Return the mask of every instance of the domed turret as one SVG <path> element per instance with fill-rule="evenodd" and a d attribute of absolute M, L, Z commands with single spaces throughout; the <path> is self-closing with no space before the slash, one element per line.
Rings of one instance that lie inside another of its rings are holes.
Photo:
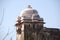
<path fill-rule="evenodd" d="M 33 14 L 34 15 L 38 15 L 38 11 L 34 9 L 29 5 L 28 6 L 26 9 L 22 10 L 20 17 L 23 17 L 25 19 L 32 19 Z"/>
<path fill-rule="evenodd" d="M 18 24 L 19 25 L 23 22 L 42 22 L 43 24 L 43 18 L 40 17 L 37 10 L 33 9 L 29 4 L 28 7 L 25 9 L 21 11 L 21 15 L 17 18 L 17 21 L 16 26 Z"/>
<path fill-rule="evenodd" d="M 40 35 L 39 33 L 40 33 L 40 32 L 43 29 L 44 23 L 45 23 L 42 17 L 42 18 L 39 16 L 38 11 L 32 8 L 29 4 L 27 8 L 21 11 L 21 15 L 20 16 L 18 16 L 17 20 L 16 20 L 16 23 L 15 26 L 16 26 L 16 33 L 17 34 L 16 37 L 17 37 L 17 40 L 29 40 L 30 39 L 32 40 L 31 38 L 33 38 L 35 40 L 35 39 L 38 40 L 38 38 L 36 38 L 36 36 L 38 37 L 38 35 L 36 35 L 37 31 L 38 31 L 38 33 Z M 32 34 L 31 36 L 32 36 L 32 37 L 29 37 L 27 38 L 27 36 L 29 36 L 29 34 Z M 34 34 L 35 38 L 33 37 Z M 28 35 L 27 34 L 28 34 Z M 27 36 L 26 35 L 27 35 Z"/>

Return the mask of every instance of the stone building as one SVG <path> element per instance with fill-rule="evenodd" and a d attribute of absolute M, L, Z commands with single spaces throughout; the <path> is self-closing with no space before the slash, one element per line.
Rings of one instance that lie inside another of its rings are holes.
<path fill-rule="evenodd" d="M 32 8 L 29 4 L 28 7 L 26 9 L 22 10 L 21 14 L 22 15 L 18 16 L 15 26 L 16 26 L 16 40 L 60 40 L 59 36 L 60 38 L 60 30 L 58 29 L 52 28 L 48 28 L 44 27 L 45 22 L 44 22 L 43 18 L 40 17 L 37 10 Z"/>

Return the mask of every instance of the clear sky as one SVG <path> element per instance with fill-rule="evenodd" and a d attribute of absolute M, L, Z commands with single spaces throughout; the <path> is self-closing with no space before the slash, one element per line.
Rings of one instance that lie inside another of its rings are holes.
<path fill-rule="evenodd" d="M 60 29 L 60 0 L 0 0 L 0 23 L 1 23 L 1 20 L 3 15 L 3 9 L 4 9 L 4 18 L 3 18 L 3 21 L 2 24 L 0 25 L 0 40 L 3 40 L 4 37 L 7 35 L 7 32 L 9 32 L 8 36 L 5 38 L 5 40 L 10 40 L 12 38 L 13 40 L 15 40 L 16 37 L 16 30 L 15 30 L 16 29 L 14 25 L 15 25 L 17 16 L 19 16 L 21 11 L 22 10 L 25 8 L 30 4 L 32 7 L 37 10 L 41 18 L 41 17 L 44 18 L 44 22 L 46 22 L 45 27 L 48 27 L 48 28 L 59 28 Z M 8 31 L 9 30 L 9 31 Z"/>

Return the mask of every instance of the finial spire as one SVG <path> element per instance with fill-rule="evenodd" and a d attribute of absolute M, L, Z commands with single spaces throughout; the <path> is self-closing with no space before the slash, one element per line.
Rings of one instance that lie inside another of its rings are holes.
<path fill-rule="evenodd" d="M 28 5 L 28 8 L 32 8 L 31 5 Z"/>

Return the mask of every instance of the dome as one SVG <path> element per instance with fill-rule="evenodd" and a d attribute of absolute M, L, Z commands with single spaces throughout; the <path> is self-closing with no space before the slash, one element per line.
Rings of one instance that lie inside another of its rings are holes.
<path fill-rule="evenodd" d="M 34 9 L 29 5 L 27 5 L 29 6 L 25 9 L 21 11 L 21 15 L 19 16 L 26 18 L 30 18 L 31 19 L 33 14 L 38 15 L 38 11 Z"/>

